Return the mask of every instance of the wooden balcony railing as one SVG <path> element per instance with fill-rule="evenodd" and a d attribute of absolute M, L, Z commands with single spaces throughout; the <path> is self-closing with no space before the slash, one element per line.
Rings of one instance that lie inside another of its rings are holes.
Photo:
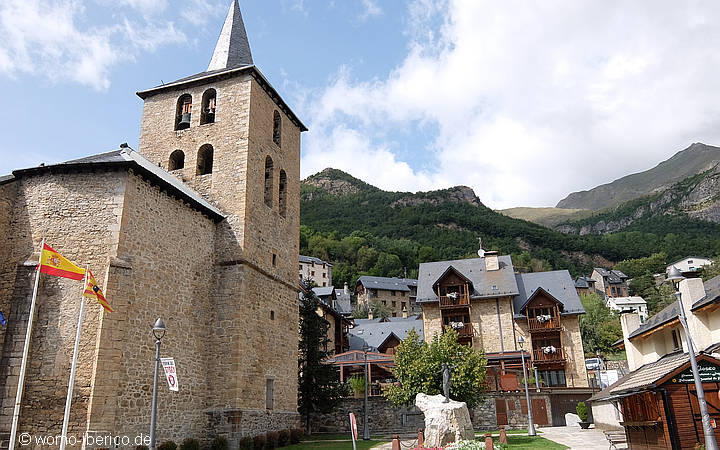
<path fill-rule="evenodd" d="M 565 357 L 563 349 L 555 347 L 555 352 L 546 352 L 541 348 L 533 350 L 533 358 L 534 362 L 560 362 L 565 361 Z"/>
<path fill-rule="evenodd" d="M 449 325 L 444 326 L 444 329 L 448 329 L 452 328 L 453 329 L 457 332 L 459 337 L 473 337 L 474 333 L 473 328 L 471 323 L 464 323 L 462 328 L 456 328 L 448 326 Z"/>
<path fill-rule="evenodd" d="M 551 317 L 551 318 L 542 322 L 536 318 L 529 318 L 528 323 L 529 331 L 540 331 L 561 329 L 560 319 L 557 317 Z"/>
<path fill-rule="evenodd" d="M 457 297 L 445 296 L 439 296 L 440 303 L 440 307 L 443 308 L 453 307 L 460 306 L 469 306 L 470 304 L 469 295 L 465 294 L 458 294 Z"/>

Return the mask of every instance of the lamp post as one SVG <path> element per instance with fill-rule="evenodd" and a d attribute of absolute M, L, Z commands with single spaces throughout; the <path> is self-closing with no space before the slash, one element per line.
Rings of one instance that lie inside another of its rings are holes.
<path fill-rule="evenodd" d="M 527 380 L 527 369 L 525 363 L 523 345 L 525 341 L 523 337 L 519 335 L 518 341 L 521 351 L 521 358 L 523 370 L 526 401 L 528 412 L 528 436 L 536 436 L 536 433 L 533 420 L 532 409 L 529 392 Z"/>
<path fill-rule="evenodd" d="M 149 450 L 156 450 L 155 439 L 156 418 L 157 412 L 158 376 L 160 361 L 160 353 L 161 339 L 165 336 L 166 328 L 162 319 L 158 318 L 153 327 L 152 332 L 156 340 L 156 348 L 155 361 L 154 374 L 153 391 L 151 411 L 150 434 L 150 441 Z"/>
<path fill-rule="evenodd" d="M 369 440 L 370 436 L 368 416 L 369 415 L 368 400 L 368 355 L 369 347 L 365 343 L 362 349 L 364 354 L 364 409 L 363 432 L 363 440 Z"/>
<path fill-rule="evenodd" d="M 710 419 L 701 379 L 700 377 L 694 348 L 689 330 L 682 300 L 682 295 L 679 288 L 679 284 L 684 278 L 680 271 L 674 265 L 668 273 L 667 280 L 673 283 L 678 303 L 679 319 L 684 329 L 688 349 L 688 353 L 694 380 L 701 416 L 706 450 L 718 450 L 718 446 L 715 438 L 714 431 L 710 423 Z"/>

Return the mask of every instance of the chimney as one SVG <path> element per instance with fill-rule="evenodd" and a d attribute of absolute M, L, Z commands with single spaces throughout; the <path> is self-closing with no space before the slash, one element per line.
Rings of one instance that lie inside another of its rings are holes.
<path fill-rule="evenodd" d="M 623 338 L 625 347 L 629 370 L 633 371 L 644 364 L 643 359 L 643 355 L 637 346 L 629 340 L 629 335 L 640 326 L 640 317 L 637 313 L 633 311 L 634 312 L 621 314 L 620 319 L 623 334 Z"/>
<path fill-rule="evenodd" d="M 499 257 L 497 251 L 488 251 L 484 254 L 485 259 L 486 271 L 492 271 L 499 270 Z"/>
<path fill-rule="evenodd" d="M 711 331 L 706 324 L 695 315 L 691 310 L 693 304 L 704 298 L 706 294 L 704 285 L 701 278 L 690 278 L 680 281 L 679 286 L 683 307 L 687 319 L 688 327 L 696 351 L 703 350 L 713 343 Z"/>
<path fill-rule="evenodd" d="M 407 319 L 408 317 L 407 308 L 405 307 L 403 307 L 402 312 L 402 318 Z"/>
<path fill-rule="evenodd" d="M 347 282 L 344 283 L 344 289 L 343 287 L 344 292 L 346 295 L 350 295 L 350 292 L 349 287 Z"/>
<path fill-rule="evenodd" d="M 373 314 L 372 309 L 369 309 L 368 312 L 368 318 L 369 320 L 373 320 Z"/>

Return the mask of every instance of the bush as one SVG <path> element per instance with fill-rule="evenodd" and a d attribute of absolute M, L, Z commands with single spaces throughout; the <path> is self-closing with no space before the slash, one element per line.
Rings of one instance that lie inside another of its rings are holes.
<path fill-rule="evenodd" d="M 179 450 L 200 450 L 200 444 L 198 440 L 193 438 L 187 438 L 182 441 L 182 442 L 179 448 Z"/>
<path fill-rule="evenodd" d="M 585 403 L 581 401 L 580 403 L 579 401 L 576 407 L 576 411 L 579 417 L 582 422 L 586 422 L 589 416 L 587 407 Z"/>
<path fill-rule="evenodd" d="M 254 445 L 253 438 L 247 436 L 242 438 L 241 438 L 239 442 L 239 450 L 253 450 Z"/>
<path fill-rule="evenodd" d="M 253 446 L 254 450 L 261 450 L 265 449 L 266 441 L 266 436 L 264 435 L 258 435 L 253 438 Z"/>
<path fill-rule="evenodd" d="M 158 450 L 177 450 L 177 444 L 173 441 L 166 441 L 164 442 L 158 446 Z"/>
<path fill-rule="evenodd" d="M 222 436 L 215 436 L 211 442 L 209 448 L 209 450 L 228 450 L 229 446 L 227 438 L 226 438 Z"/>
<path fill-rule="evenodd" d="M 283 430 L 279 432 L 279 437 L 278 446 L 282 447 L 290 444 L 291 440 L 291 434 L 290 430 Z"/>
<path fill-rule="evenodd" d="M 279 433 L 275 432 L 268 432 L 266 435 L 266 448 L 269 449 L 275 449 L 278 445 L 279 437 Z"/>
<path fill-rule="evenodd" d="M 291 433 L 290 443 L 292 444 L 296 444 L 300 442 L 302 437 L 303 433 L 301 429 L 293 429 L 289 432 Z"/>

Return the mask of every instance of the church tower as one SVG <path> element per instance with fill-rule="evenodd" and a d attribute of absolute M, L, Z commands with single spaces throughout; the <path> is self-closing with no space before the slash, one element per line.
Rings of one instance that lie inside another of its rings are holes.
<path fill-rule="evenodd" d="M 137 93 L 144 101 L 139 150 L 142 155 L 180 179 L 227 215 L 216 231 L 212 301 L 217 322 L 223 324 L 210 351 L 217 351 L 218 366 L 209 375 L 209 382 L 218 388 L 210 407 L 216 411 L 213 421 L 221 424 L 263 421 L 276 429 L 290 428 L 286 421 L 297 416 L 297 269 L 299 249 L 300 135 L 306 128 L 254 64 L 238 1 L 233 0 L 230 7 L 208 67 L 205 71 Z M 247 416 L 262 410 L 270 416 L 253 419 Z"/>

